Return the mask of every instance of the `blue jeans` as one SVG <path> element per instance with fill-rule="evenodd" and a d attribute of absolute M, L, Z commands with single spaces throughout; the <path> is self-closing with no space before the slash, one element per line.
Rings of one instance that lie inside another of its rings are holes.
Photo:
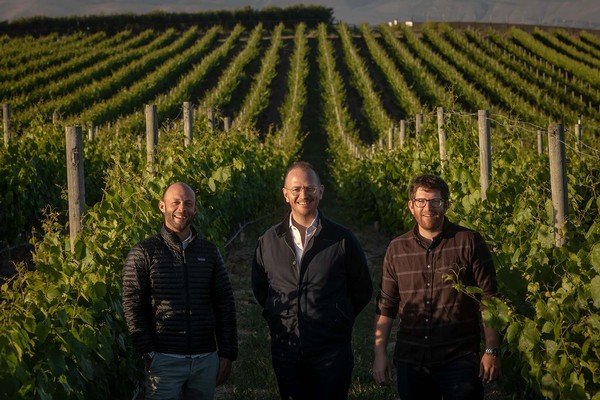
<path fill-rule="evenodd" d="M 484 394 L 482 380 L 478 377 L 480 361 L 478 354 L 473 353 L 443 365 L 432 367 L 425 367 L 402 362 L 396 362 L 398 392 L 401 400 L 447 400 L 483 400 Z"/>
<path fill-rule="evenodd" d="M 145 385 L 145 400 L 164 400 L 195 399 L 210 400 L 214 398 L 219 362 L 218 354 L 215 352 L 199 358 L 177 358 L 159 353 L 155 354 L 150 367 L 146 372 Z"/>
<path fill-rule="evenodd" d="M 354 360 L 351 343 L 347 342 L 328 347 L 315 352 L 306 353 L 300 352 L 292 352 L 284 348 L 272 347 L 272 363 L 277 380 L 281 399 L 290 400 L 347 400 L 354 364 Z"/>

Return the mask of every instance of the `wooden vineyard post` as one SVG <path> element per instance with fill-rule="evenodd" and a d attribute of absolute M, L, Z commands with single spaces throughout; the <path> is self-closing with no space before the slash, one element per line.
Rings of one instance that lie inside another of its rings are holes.
<path fill-rule="evenodd" d="M 422 127 L 424 118 L 422 113 L 420 113 L 416 115 L 415 122 L 415 132 L 416 138 L 419 138 L 421 136 L 422 132 Z"/>
<path fill-rule="evenodd" d="M 444 128 L 445 118 L 445 112 L 443 107 L 438 107 L 437 111 L 438 134 L 439 144 L 440 159 L 442 170 L 443 170 L 447 164 L 446 139 L 446 132 Z"/>
<path fill-rule="evenodd" d="M 393 150 L 394 146 L 394 134 L 395 130 L 394 126 L 392 126 L 389 128 L 388 137 L 388 150 Z"/>
<path fill-rule="evenodd" d="M 480 176 L 481 198 L 483 200 L 487 199 L 486 192 L 489 187 L 489 182 L 491 179 L 491 168 L 492 170 L 491 160 L 490 125 L 489 114 L 489 110 L 478 110 L 478 117 L 479 144 L 480 152 Z"/>
<path fill-rule="evenodd" d="M 538 154 L 543 154 L 544 150 L 544 143 L 543 136 L 543 132 L 542 130 L 538 130 L 537 133 L 537 142 Z"/>
<path fill-rule="evenodd" d="M 184 146 L 186 147 L 190 145 L 193 141 L 193 106 L 191 102 L 183 102 L 183 116 L 184 132 L 185 136 L 184 141 Z"/>
<path fill-rule="evenodd" d="M 4 104 L 3 105 L 3 122 L 4 142 L 5 146 L 8 146 L 10 139 L 11 134 L 10 129 L 10 104 L 6 103 Z"/>
<path fill-rule="evenodd" d="M 90 122 L 89 124 L 88 137 L 89 142 L 93 142 L 95 138 L 95 130 L 96 128 L 93 122 Z"/>
<path fill-rule="evenodd" d="M 579 153 L 582 149 L 582 140 L 583 130 L 581 122 L 581 117 L 580 115 L 578 121 L 575 126 L 576 144 L 576 148 Z"/>
<path fill-rule="evenodd" d="M 403 147 L 406 139 L 406 119 L 405 121 L 404 119 L 400 121 L 400 130 L 399 134 L 400 138 L 399 137 L 400 146 Z"/>
<path fill-rule="evenodd" d="M 231 118 L 229 117 L 224 117 L 224 128 L 225 132 L 229 132 L 229 131 L 231 127 Z"/>
<path fill-rule="evenodd" d="M 82 131 L 80 126 L 66 127 L 66 160 L 68 193 L 68 203 L 70 242 L 71 253 L 75 251 L 74 243 L 77 236 L 83 229 L 83 216 L 85 212 L 84 162 Z"/>
<path fill-rule="evenodd" d="M 566 223 L 568 216 L 568 201 L 566 161 L 566 156 L 564 136 L 564 130 L 562 124 L 552 123 L 548 129 L 548 145 L 550 168 L 551 187 L 553 211 L 554 237 L 556 247 L 561 247 L 566 243 L 567 237 L 567 227 Z"/>
<path fill-rule="evenodd" d="M 145 109 L 146 129 L 146 150 L 147 168 L 149 172 L 153 172 L 153 165 L 154 161 L 155 147 L 158 141 L 158 134 L 156 105 L 146 105 Z"/>

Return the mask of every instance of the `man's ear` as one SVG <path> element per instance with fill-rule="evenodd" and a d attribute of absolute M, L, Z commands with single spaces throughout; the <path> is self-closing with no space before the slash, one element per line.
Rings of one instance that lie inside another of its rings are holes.
<path fill-rule="evenodd" d="M 282 192 L 284 197 L 286 201 L 286 203 L 290 203 L 290 201 L 288 197 L 288 194 L 285 188 L 282 188 Z"/>
<path fill-rule="evenodd" d="M 165 212 L 165 204 L 161 199 L 158 204 L 158 207 L 160 211 L 164 214 Z"/>

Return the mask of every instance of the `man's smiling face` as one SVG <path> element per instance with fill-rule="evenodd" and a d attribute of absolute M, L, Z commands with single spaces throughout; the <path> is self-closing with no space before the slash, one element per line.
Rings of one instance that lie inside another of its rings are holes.
<path fill-rule="evenodd" d="M 409 208 L 419 227 L 419 232 L 425 237 L 431 239 L 442 231 L 445 215 L 448 208 L 448 202 L 444 200 L 439 206 L 432 206 L 429 200 L 442 199 L 441 190 L 427 190 L 424 188 L 418 188 L 415 192 L 413 199 L 409 200 Z M 415 199 L 425 200 L 423 207 L 418 207 L 415 203 Z"/>
<path fill-rule="evenodd" d="M 183 240 L 188 236 L 191 223 L 196 213 L 196 199 L 193 190 L 188 186 L 177 182 L 167 189 L 163 198 L 159 203 L 159 209 L 164 214 L 166 228 L 179 235 Z"/>
<path fill-rule="evenodd" d="M 306 222 L 310 223 L 315 217 L 319 203 L 322 197 L 324 190 L 315 172 L 309 169 L 302 168 L 298 167 L 291 170 L 286 177 L 283 192 L 286 202 L 290 204 L 292 215 L 295 221 L 302 223 Z"/>

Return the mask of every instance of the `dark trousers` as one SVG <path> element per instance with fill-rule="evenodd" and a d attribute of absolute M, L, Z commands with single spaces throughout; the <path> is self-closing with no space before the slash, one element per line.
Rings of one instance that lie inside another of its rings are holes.
<path fill-rule="evenodd" d="M 447 400 L 483 400 L 483 385 L 481 380 L 478 376 L 480 360 L 478 354 L 474 353 L 467 356 L 454 360 L 444 365 L 432 367 L 426 367 L 400 362 L 395 362 L 397 370 L 397 382 L 400 400 Z"/>
<path fill-rule="evenodd" d="M 348 398 L 348 392 L 350 387 L 354 360 L 350 342 L 321 349 L 317 352 L 293 352 L 286 349 L 272 347 L 272 363 L 277 380 L 281 399 L 290 400 L 344 400 Z"/>

